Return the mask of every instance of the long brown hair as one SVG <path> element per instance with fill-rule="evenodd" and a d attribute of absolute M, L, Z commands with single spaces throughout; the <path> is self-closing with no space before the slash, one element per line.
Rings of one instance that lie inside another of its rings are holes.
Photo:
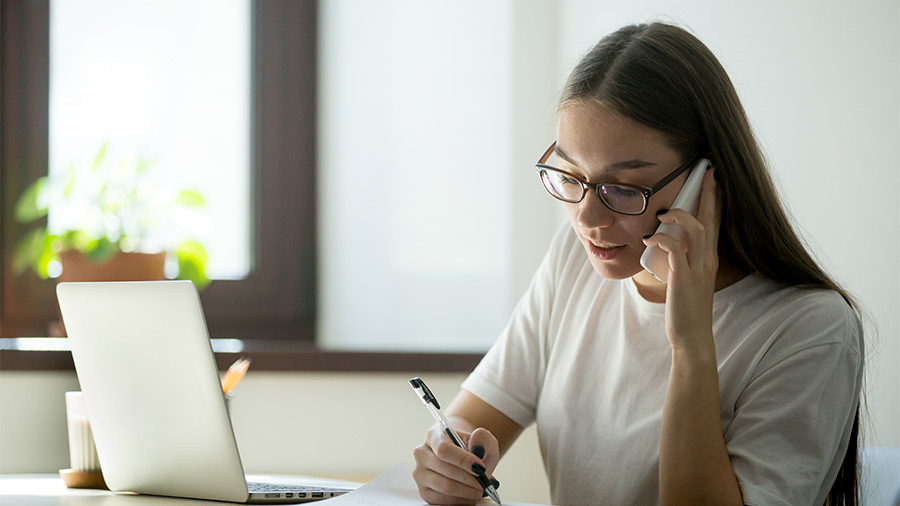
<path fill-rule="evenodd" d="M 624 27 L 602 39 L 576 66 L 570 75 L 560 100 L 560 110 L 573 103 L 596 103 L 666 134 L 671 146 L 685 158 L 702 153 L 717 167 L 716 180 L 722 192 L 722 215 L 718 257 L 740 271 L 756 271 L 771 279 L 791 285 L 824 288 L 838 292 L 859 316 L 859 309 L 851 296 L 828 276 L 808 252 L 791 223 L 777 194 L 766 163 L 735 89 L 723 67 L 703 43 L 684 29 L 663 23 L 651 23 Z M 830 506 L 857 505 L 857 455 L 859 410 L 858 406 L 848 448 L 826 502 Z"/>

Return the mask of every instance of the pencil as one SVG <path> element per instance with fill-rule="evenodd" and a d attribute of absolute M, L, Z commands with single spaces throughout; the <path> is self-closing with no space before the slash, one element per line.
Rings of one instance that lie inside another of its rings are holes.
<path fill-rule="evenodd" d="M 228 393 L 233 390 L 245 375 L 250 365 L 250 359 L 244 358 L 240 358 L 231 365 L 222 378 L 222 386 L 224 393 Z"/>

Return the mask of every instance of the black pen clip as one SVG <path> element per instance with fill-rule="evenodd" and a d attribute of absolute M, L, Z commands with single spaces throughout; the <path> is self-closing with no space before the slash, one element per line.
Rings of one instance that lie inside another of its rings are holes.
<path fill-rule="evenodd" d="M 429 403 L 434 405 L 437 409 L 441 409 L 436 398 L 424 382 L 420 377 L 415 377 L 411 379 L 410 378 L 409 382 L 413 388 L 421 388 L 423 392 L 423 401 L 427 404 Z"/>

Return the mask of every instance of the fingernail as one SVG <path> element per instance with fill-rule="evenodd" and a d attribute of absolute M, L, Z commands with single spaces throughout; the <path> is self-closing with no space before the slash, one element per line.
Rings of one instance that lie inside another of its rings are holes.
<path fill-rule="evenodd" d="M 476 445 L 472 447 L 471 452 L 476 455 L 479 459 L 483 459 L 484 458 L 485 450 L 483 446 L 481 445 Z"/>
<path fill-rule="evenodd" d="M 650 234 L 643 236 L 643 238 L 641 239 L 645 240 L 649 239 L 654 234 Z"/>
<path fill-rule="evenodd" d="M 656 212 L 656 216 L 660 216 L 660 215 L 664 214 L 670 210 L 668 209 L 660 209 Z"/>
<path fill-rule="evenodd" d="M 474 463 L 471 467 L 472 471 L 475 473 L 479 475 L 484 475 L 486 472 L 486 468 L 480 464 L 476 463 Z"/>
<path fill-rule="evenodd" d="M 491 479 L 491 481 L 495 489 L 499 489 L 500 485 L 500 483 L 499 481 L 495 479 Z"/>

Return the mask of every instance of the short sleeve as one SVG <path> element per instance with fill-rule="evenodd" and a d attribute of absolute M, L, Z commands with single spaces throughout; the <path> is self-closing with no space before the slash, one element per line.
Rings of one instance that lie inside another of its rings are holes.
<path fill-rule="evenodd" d="M 863 366 L 860 322 L 848 305 L 836 294 L 830 292 L 829 297 L 821 297 L 782 326 L 780 344 L 767 351 L 737 402 L 734 418 L 724 433 L 726 446 L 746 505 L 822 505 L 845 455 L 860 393 Z"/>
<path fill-rule="evenodd" d="M 461 386 L 475 395 L 523 427 L 527 427 L 535 420 L 537 403 L 546 369 L 548 328 L 554 291 L 561 261 L 570 242 L 571 228 L 567 223 L 556 234 L 547 253 L 532 279 L 529 287 L 516 305 L 506 326 L 498 339 L 475 369 Z"/>

